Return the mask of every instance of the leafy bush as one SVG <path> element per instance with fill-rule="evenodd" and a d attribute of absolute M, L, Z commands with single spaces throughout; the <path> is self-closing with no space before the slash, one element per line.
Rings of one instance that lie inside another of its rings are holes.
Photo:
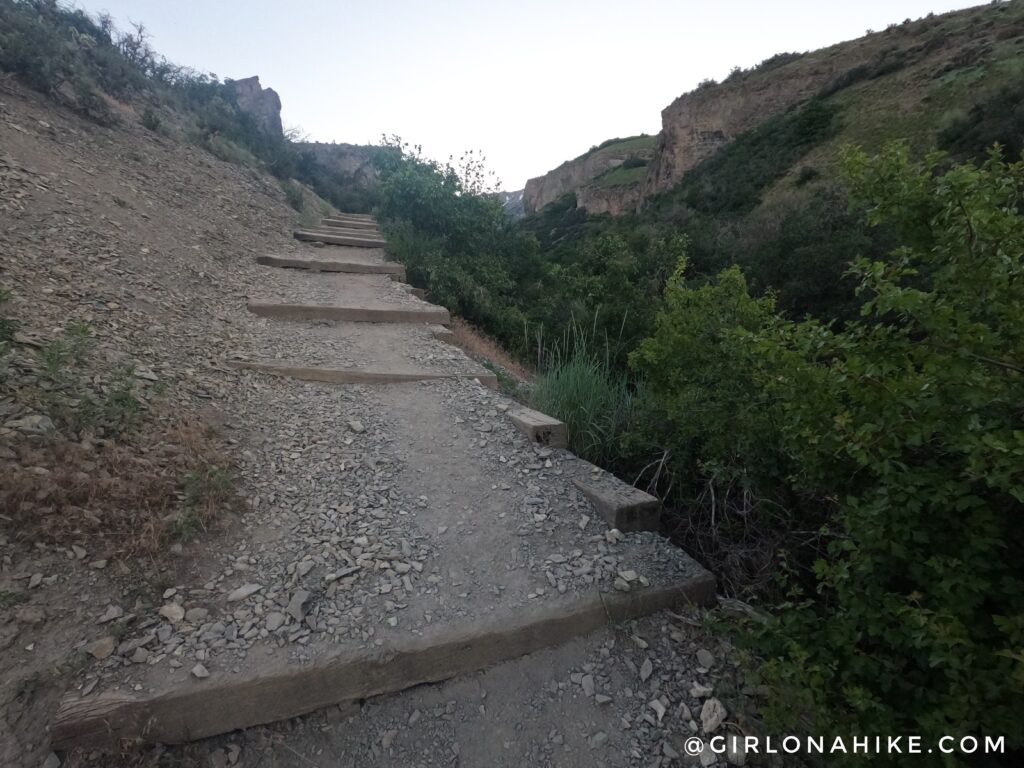
<path fill-rule="evenodd" d="M 1024 577 L 1017 556 L 1024 542 L 1019 519 L 1024 493 L 1024 433 L 1020 405 L 1024 400 L 1024 214 L 1024 162 L 1008 164 L 995 154 L 981 166 L 949 166 L 939 153 L 912 163 L 906 146 L 897 144 L 875 159 L 853 151 L 844 158 L 856 201 L 864 206 L 872 225 L 888 224 L 902 243 L 886 260 L 858 259 L 852 269 L 864 301 L 861 318 L 839 327 L 775 317 L 767 299 L 751 299 L 735 269 L 723 274 L 713 286 L 693 287 L 673 279 L 654 335 L 634 356 L 634 364 L 648 376 L 648 391 L 669 418 L 674 441 L 715 488 L 726 487 L 738 477 L 744 492 L 788 522 L 786 599 L 776 606 L 776 620 L 756 637 L 756 649 L 767 657 L 767 679 L 787 692 L 769 712 L 779 727 L 793 727 L 809 716 L 814 733 L 921 733 L 926 742 L 943 734 L 1004 734 L 1011 748 L 1024 746 L 1018 713 L 1024 705 Z"/>
<path fill-rule="evenodd" d="M 1019 403 L 1024 402 L 1024 305 L 1021 288 L 1024 277 L 1024 163 L 1006 164 L 995 154 L 983 166 L 959 165 L 943 173 L 940 154 L 912 164 L 906 146 L 895 146 L 876 159 L 852 152 L 846 162 L 856 196 L 867 203 L 872 222 L 892 222 L 904 243 L 887 261 L 858 260 L 853 269 L 867 298 L 862 321 L 836 332 L 813 323 L 792 324 L 763 345 L 768 359 L 802 360 L 789 376 L 767 381 L 767 390 L 783 403 L 786 443 L 800 469 L 799 482 L 836 506 L 828 554 L 816 563 L 814 595 L 787 605 L 772 633 L 778 655 L 769 667 L 775 679 L 804 692 L 819 727 L 894 732 L 1005 734 L 1011 747 L 1024 746 L 1019 714 L 1024 704 L 1024 579 L 1017 554 L 1024 542 L 1018 518 L 1024 497 L 1024 440 Z"/>
<path fill-rule="evenodd" d="M 498 200 L 488 193 L 491 185 L 481 158 L 469 152 L 458 166 L 422 159 L 418 149 L 395 139 L 386 140 L 378 160 L 382 176 L 379 212 L 391 251 L 405 264 L 412 283 L 429 290 L 433 299 L 525 354 L 525 318 L 520 307 L 531 298 L 530 286 L 541 276 L 534 239 L 514 229 Z"/>

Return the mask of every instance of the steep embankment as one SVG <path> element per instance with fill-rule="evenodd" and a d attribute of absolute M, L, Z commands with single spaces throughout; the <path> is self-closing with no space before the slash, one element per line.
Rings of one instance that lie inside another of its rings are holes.
<path fill-rule="evenodd" d="M 566 162 L 544 175 L 529 180 L 526 185 L 523 200 L 526 214 L 535 213 L 564 195 L 574 192 L 606 173 L 616 169 L 628 170 L 631 165 L 635 168 L 644 166 L 652 154 L 655 139 L 646 135 L 624 139 L 613 139 L 593 148 L 579 157 Z"/>
<path fill-rule="evenodd" d="M 102 126 L 57 107 L 49 100 L 6 79 L 0 92 L 0 283 L 9 297 L 0 309 L 4 324 L 17 323 L 0 345 L 0 383 L 0 546 L 5 564 L 0 575 L 0 604 L 6 613 L 0 632 L 4 660 L 0 669 L 0 764 L 41 766 L 48 750 L 46 731 L 67 671 L 80 669 L 96 637 L 122 632 L 129 617 L 195 566 L 195 538 L 231 525 L 234 493 L 227 464 L 188 460 L 209 428 L 224 436 L 224 408 L 240 397 L 223 359 L 248 342 L 240 337 L 246 297 L 262 283 L 251 258 L 265 248 L 292 248 L 289 226 L 294 216 L 277 181 L 126 121 L 118 127 Z"/>

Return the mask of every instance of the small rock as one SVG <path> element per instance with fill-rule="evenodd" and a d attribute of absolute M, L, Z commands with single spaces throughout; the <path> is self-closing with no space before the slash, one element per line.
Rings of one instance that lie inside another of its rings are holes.
<path fill-rule="evenodd" d="M 26 605 L 18 608 L 15 614 L 15 619 L 19 624 L 36 625 L 42 623 L 45 619 L 45 611 L 39 606 Z"/>
<path fill-rule="evenodd" d="M 245 599 L 263 589 L 262 585 L 253 583 L 249 583 L 237 588 L 228 595 L 227 600 L 229 602 L 237 602 Z"/>
<path fill-rule="evenodd" d="M 115 605 L 109 605 L 103 615 L 98 619 L 97 623 L 104 624 L 122 617 L 124 613 L 123 609 Z"/>
<path fill-rule="evenodd" d="M 710 698 L 705 701 L 701 711 L 701 721 L 704 732 L 707 734 L 713 733 L 721 724 L 724 720 L 727 714 L 725 708 L 717 698 Z"/>
<path fill-rule="evenodd" d="M 79 545 L 72 545 L 72 550 L 74 553 L 76 559 L 80 560 L 84 559 L 87 555 L 87 550 Z"/>
<path fill-rule="evenodd" d="M 161 607 L 158 612 L 162 616 L 173 624 L 177 624 L 183 620 L 185 616 L 185 609 L 180 605 L 174 603 L 170 603 Z"/>
<path fill-rule="evenodd" d="M 298 590 L 293 595 L 286 609 L 287 612 L 297 621 L 301 621 L 309 610 L 312 596 L 311 592 L 304 590 Z"/>
<path fill-rule="evenodd" d="M 209 677 L 210 673 L 206 667 L 202 663 L 198 663 L 191 669 L 191 674 L 195 677 L 199 679 L 204 679 Z"/>
<path fill-rule="evenodd" d="M 96 660 L 102 660 L 108 658 L 113 652 L 116 646 L 116 641 L 114 637 L 110 636 L 106 636 L 94 642 L 86 648 L 86 652 L 93 656 Z"/>
<path fill-rule="evenodd" d="M 594 695 L 595 691 L 594 679 L 592 675 L 589 674 L 582 676 L 581 683 L 585 695 L 589 697 Z"/>
<path fill-rule="evenodd" d="M 646 658 L 640 668 L 639 674 L 642 682 L 646 682 L 653 672 L 653 664 L 650 658 Z"/>
<path fill-rule="evenodd" d="M 134 651 L 130 659 L 132 663 L 140 664 L 148 661 L 150 655 L 149 651 L 141 647 L 137 647 Z"/>
<path fill-rule="evenodd" d="M 185 614 L 185 620 L 192 624 L 200 624 L 208 618 L 209 614 L 209 610 L 201 607 L 193 607 L 195 608 L 188 609 Z"/>
<path fill-rule="evenodd" d="M 285 622 L 286 618 L 283 613 L 273 612 L 266 616 L 266 629 L 271 632 L 273 632 L 280 628 Z"/>
<path fill-rule="evenodd" d="M 61 764 L 61 760 L 59 758 L 55 753 L 51 752 L 46 759 L 42 765 L 42 768 L 60 768 Z"/>
<path fill-rule="evenodd" d="M 347 423 L 351 431 L 358 434 L 364 432 L 365 428 L 361 421 L 352 419 Z"/>
<path fill-rule="evenodd" d="M 107 559 L 100 559 L 92 561 L 88 566 L 97 570 L 102 570 L 106 568 L 108 563 Z"/>
<path fill-rule="evenodd" d="M 608 737 L 606 733 L 602 731 L 598 731 L 588 738 L 588 743 L 591 748 L 597 748 L 603 746 L 608 741 Z"/>
<path fill-rule="evenodd" d="M 714 656 L 708 651 L 702 648 L 697 651 L 696 656 L 699 665 L 706 669 L 710 669 L 714 664 Z"/>
<path fill-rule="evenodd" d="M 659 699 L 655 699 L 649 702 L 649 706 L 656 712 L 658 723 L 660 724 L 665 714 L 666 709 L 663 703 Z"/>

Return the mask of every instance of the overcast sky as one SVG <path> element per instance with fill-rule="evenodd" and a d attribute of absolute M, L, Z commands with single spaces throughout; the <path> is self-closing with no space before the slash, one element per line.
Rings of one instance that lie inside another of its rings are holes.
<path fill-rule="evenodd" d="M 749 67 L 778 52 L 813 50 L 896 22 L 978 4 L 948 0 L 734 0 L 722 3 L 705 0 L 474 0 L 399 1 L 263 0 L 80 0 L 89 12 L 109 11 L 122 27 L 130 20 L 145 23 L 155 48 L 174 62 L 235 79 L 256 74 L 282 96 L 284 125 L 302 128 L 313 140 L 376 144 L 382 133 L 399 134 L 439 160 L 467 149 L 481 149 L 506 190 L 520 189 L 529 177 L 539 175 L 608 138 L 658 132 L 661 109 L 705 78 L 723 79 L 733 66 Z"/>

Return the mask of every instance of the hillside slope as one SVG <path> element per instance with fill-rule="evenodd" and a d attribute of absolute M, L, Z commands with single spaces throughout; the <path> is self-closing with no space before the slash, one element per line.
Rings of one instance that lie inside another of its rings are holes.
<path fill-rule="evenodd" d="M 874 151 L 888 138 L 901 137 L 926 145 L 1002 89 L 1024 79 L 1024 4 L 1011 1 L 892 25 L 884 31 L 808 53 L 781 53 L 748 70 L 736 69 L 722 84 L 711 81 L 680 97 L 662 111 L 662 128 L 646 172 L 607 178 L 604 183 L 585 187 L 583 178 L 564 179 L 557 191 L 577 193 L 577 205 L 589 213 L 621 215 L 676 187 L 688 172 L 743 134 L 816 98 L 842 108 L 841 122 L 815 154 L 814 167 L 843 143 L 854 142 Z M 559 195 L 534 196 L 533 213 L 554 201 Z M 565 165 L 543 178 L 566 176 Z"/>
<path fill-rule="evenodd" d="M 5 649 L 0 667 L 0 765 L 42 765 L 47 753 L 46 729 L 69 670 L 79 669 L 86 648 L 104 627 L 96 623 L 110 604 L 145 605 L 194 567 L 194 536 L 233 525 L 229 466 L 184 462 L 209 430 L 218 429 L 223 440 L 224 409 L 243 396 L 223 360 L 251 343 L 239 333 L 247 316 L 244 299 L 267 281 L 252 260 L 263 248 L 294 249 L 290 228 L 297 217 L 276 180 L 131 123 L 102 127 L 7 79 L 0 81 L 0 280 L 7 299 L 0 307 L 0 350 L 7 349 L 0 366 L 0 546 L 5 564 L 0 575 L 0 602 L 5 612 L 0 644 Z M 224 492 L 212 517 L 192 517 L 187 504 L 212 478 L 224 478 Z M 115 414 L 130 422 L 123 434 L 108 423 Z M 97 476 L 97 485 L 82 487 L 82 472 Z M 125 528 L 116 519 L 129 510 Z M 99 410 L 84 410 L 91 399 Z"/>

